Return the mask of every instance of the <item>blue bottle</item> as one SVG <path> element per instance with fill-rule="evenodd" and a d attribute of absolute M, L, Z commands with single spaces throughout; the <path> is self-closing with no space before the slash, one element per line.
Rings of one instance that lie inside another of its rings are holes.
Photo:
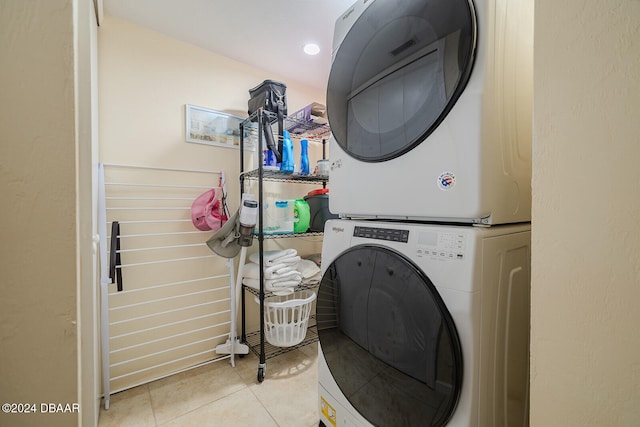
<path fill-rule="evenodd" d="M 300 140 L 301 146 L 301 150 L 300 169 L 300 173 L 303 175 L 308 175 L 309 173 L 309 169 L 308 146 L 308 140 L 304 139 Z"/>
<path fill-rule="evenodd" d="M 288 131 L 284 130 L 283 133 L 283 147 L 282 160 L 280 170 L 285 173 L 293 173 L 294 167 L 293 144 Z"/>
<path fill-rule="evenodd" d="M 274 153 L 273 151 L 269 149 L 270 150 L 264 150 L 266 151 L 265 160 L 264 166 L 276 166 L 277 164 L 276 158 Z"/>

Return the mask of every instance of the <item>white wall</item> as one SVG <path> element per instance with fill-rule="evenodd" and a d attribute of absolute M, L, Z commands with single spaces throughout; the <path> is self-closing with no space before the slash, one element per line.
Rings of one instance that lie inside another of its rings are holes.
<path fill-rule="evenodd" d="M 79 267 L 77 259 L 76 191 L 77 157 L 74 87 L 74 2 L 70 0 L 0 1 L 0 135 L 0 183 L 2 206 L 0 213 L 0 269 L 2 273 L 0 307 L 0 402 L 35 403 L 40 413 L 40 403 L 78 403 L 78 379 L 77 284 Z M 78 414 L 0 414 L 0 425 L 13 426 L 34 425 L 69 426 L 78 424 Z"/>
<path fill-rule="evenodd" d="M 640 162 L 640 4 L 637 0 L 586 1 L 537 0 L 535 15 L 533 194 L 531 382 L 531 426 L 637 426 L 640 419 L 640 312 Z"/>

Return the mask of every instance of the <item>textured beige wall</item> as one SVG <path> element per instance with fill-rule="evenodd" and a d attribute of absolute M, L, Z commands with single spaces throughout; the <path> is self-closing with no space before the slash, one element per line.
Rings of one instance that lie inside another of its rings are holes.
<path fill-rule="evenodd" d="M 290 83 L 283 78 L 146 29 L 107 15 L 99 31 L 100 113 L 101 162 L 207 170 L 224 170 L 237 176 L 239 165 L 238 150 L 214 147 L 185 142 L 184 118 L 184 104 L 191 104 L 222 111 L 247 112 L 248 90 L 268 78 L 286 82 L 289 112 L 293 112 L 313 101 L 324 102 L 325 93 Z"/>
<path fill-rule="evenodd" d="M 640 418 L 640 309 L 640 146 L 640 2 L 636 0 L 587 1 L 579 0 L 538 0 L 535 6 L 533 196 L 531 381 L 531 426 L 637 426 Z"/>
<path fill-rule="evenodd" d="M 2 206 L 0 213 L 0 269 L 2 275 L 0 289 L 0 402 L 35 403 L 39 412 L 41 403 L 73 403 L 78 402 L 76 310 L 77 255 L 76 230 L 76 158 L 74 102 L 73 2 L 69 0 L 0 1 L 0 3 L 0 166 L 0 183 Z M 0 426 L 40 425 L 55 426 L 69 426 L 77 424 L 78 414 L 0 414 Z"/>

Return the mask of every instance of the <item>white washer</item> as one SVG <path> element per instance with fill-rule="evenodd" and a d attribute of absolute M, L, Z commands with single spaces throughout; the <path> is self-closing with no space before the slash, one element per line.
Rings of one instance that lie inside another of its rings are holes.
<path fill-rule="evenodd" d="M 319 404 L 321 420 L 326 427 L 359 426 L 442 426 L 469 427 L 528 426 L 528 388 L 530 264 L 530 224 L 487 227 L 451 226 L 351 220 L 331 220 L 326 223 L 322 256 L 323 276 L 318 292 L 316 312 L 319 338 Z"/>
<path fill-rule="evenodd" d="M 383 218 L 492 224 L 527 222 L 531 216 L 531 179 L 533 2 L 500 0 L 359 0 L 335 22 L 333 57 L 327 92 L 327 112 L 333 135 L 330 142 L 331 178 L 330 210 L 345 217 Z"/>

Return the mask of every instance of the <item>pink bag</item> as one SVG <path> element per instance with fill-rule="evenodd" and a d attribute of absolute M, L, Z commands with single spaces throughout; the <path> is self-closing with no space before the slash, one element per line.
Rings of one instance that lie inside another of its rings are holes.
<path fill-rule="evenodd" d="M 202 231 L 206 231 L 210 230 L 217 231 L 223 226 L 228 219 L 225 209 L 224 193 L 222 189 L 218 189 L 214 188 L 205 192 L 196 198 L 192 204 L 191 211 L 192 222 L 196 228 Z"/>

